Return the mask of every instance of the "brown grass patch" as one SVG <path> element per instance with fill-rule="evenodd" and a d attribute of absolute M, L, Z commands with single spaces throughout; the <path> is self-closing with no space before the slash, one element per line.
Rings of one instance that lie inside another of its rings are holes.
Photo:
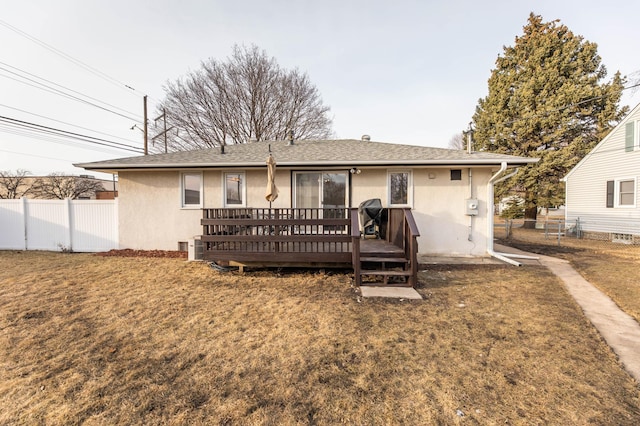
<path fill-rule="evenodd" d="M 79 254 L 0 252 L 0 424 L 466 424 L 636 424 L 640 416 L 640 393 L 636 384 L 622 369 L 611 352 L 555 278 L 542 267 L 432 267 L 420 273 L 423 301 L 361 299 L 351 286 L 351 276 L 343 273 L 255 271 L 244 274 L 213 272 L 206 264 L 185 262 L 179 259 L 101 257 Z"/>
<path fill-rule="evenodd" d="M 545 239 L 541 230 L 514 229 L 513 238 L 502 243 L 536 253 L 558 257 L 570 261 L 573 267 L 587 280 L 609 296 L 620 308 L 640 322 L 640 246 L 620 244 L 608 242 L 584 239 L 562 239 L 559 247 L 556 238 Z"/>

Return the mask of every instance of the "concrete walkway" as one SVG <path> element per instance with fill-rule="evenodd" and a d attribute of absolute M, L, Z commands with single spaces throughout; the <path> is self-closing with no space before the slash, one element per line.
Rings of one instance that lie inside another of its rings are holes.
<path fill-rule="evenodd" d="M 537 263 L 544 266 L 561 279 L 570 294 L 580 306 L 586 316 L 617 355 L 625 369 L 640 383 L 640 326 L 636 320 L 625 313 L 607 296 L 587 281 L 571 267 L 568 261 L 556 258 L 528 253 L 509 247 L 496 245 L 496 251 L 506 253 L 522 254 L 532 256 L 537 256 L 540 260 L 518 260 L 526 264 Z"/>

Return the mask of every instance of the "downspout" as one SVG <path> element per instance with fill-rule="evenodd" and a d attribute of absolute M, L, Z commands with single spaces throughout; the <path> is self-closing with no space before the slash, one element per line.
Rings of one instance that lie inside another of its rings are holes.
<path fill-rule="evenodd" d="M 539 257 L 535 256 L 522 255 L 510 253 L 505 253 L 495 252 L 495 254 L 504 257 L 509 258 L 522 259 L 535 260 L 539 260 Z M 501 178 L 494 181 L 492 185 L 503 181 L 513 176 L 517 173 L 518 169 L 516 168 L 513 172 Z M 491 228 L 492 232 L 491 237 L 491 243 L 490 248 L 493 253 L 493 225 Z M 493 197 L 493 186 L 491 189 Z M 493 214 L 492 216 L 492 222 L 493 220 Z"/>
<path fill-rule="evenodd" d="M 472 168 L 468 168 L 469 191 L 469 199 L 473 199 L 473 179 Z M 473 240 L 473 231 L 474 217 L 476 216 L 470 215 L 469 216 L 469 228 L 468 241 L 472 242 Z"/>
<path fill-rule="evenodd" d="M 487 253 L 491 256 L 496 258 L 504 262 L 517 266 L 521 266 L 522 264 L 505 256 L 504 254 L 495 252 L 493 248 L 494 230 L 494 185 L 511 177 L 517 173 L 517 169 L 513 172 L 502 177 L 500 176 L 507 170 L 507 162 L 502 162 L 500 168 L 490 179 L 487 186 L 487 203 L 491 208 L 487 210 L 487 240 Z"/>

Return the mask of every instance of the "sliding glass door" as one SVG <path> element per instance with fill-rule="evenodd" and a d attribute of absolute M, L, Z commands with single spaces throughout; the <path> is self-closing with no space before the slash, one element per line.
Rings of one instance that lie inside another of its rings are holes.
<path fill-rule="evenodd" d="M 347 172 L 295 172 L 294 176 L 295 198 L 295 208 L 305 208 L 344 209 L 347 205 Z"/>
<path fill-rule="evenodd" d="M 344 218 L 346 213 L 345 210 L 348 204 L 347 195 L 347 172 L 294 172 L 294 208 L 323 209 L 336 209 L 334 210 L 311 210 L 307 212 L 301 213 L 307 216 L 310 214 L 319 218 Z M 330 226 L 323 226 L 324 232 L 343 232 L 345 227 L 332 225 Z M 314 232 L 320 231 L 315 227 Z"/>

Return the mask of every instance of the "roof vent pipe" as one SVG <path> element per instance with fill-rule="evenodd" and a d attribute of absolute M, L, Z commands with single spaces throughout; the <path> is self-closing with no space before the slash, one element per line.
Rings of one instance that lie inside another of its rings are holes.
<path fill-rule="evenodd" d="M 289 146 L 294 145 L 294 131 L 292 130 L 288 130 L 287 133 L 288 143 L 287 145 Z"/>
<path fill-rule="evenodd" d="M 362 134 L 361 140 L 364 141 L 370 141 L 371 139 L 370 135 L 366 134 L 364 134 L 363 136 Z"/>
<path fill-rule="evenodd" d="M 226 145 L 222 144 L 220 146 L 220 152 L 221 154 L 225 154 L 225 146 Z"/>

